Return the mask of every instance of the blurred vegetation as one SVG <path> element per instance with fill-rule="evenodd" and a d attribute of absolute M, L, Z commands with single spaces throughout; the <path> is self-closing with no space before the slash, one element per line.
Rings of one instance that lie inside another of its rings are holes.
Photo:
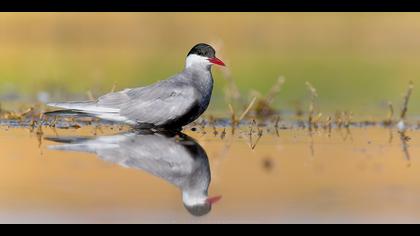
<path fill-rule="evenodd" d="M 317 88 L 320 109 L 326 112 L 349 110 L 355 113 L 387 115 L 389 101 L 398 106 L 409 81 L 420 84 L 420 14 L 415 13 L 178 13 L 0 13 L 0 102 L 17 98 L 31 102 L 43 91 L 53 99 L 86 98 L 89 89 L 95 97 L 111 90 L 115 84 L 117 89 L 142 86 L 163 79 L 182 70 L 186 53 L 197 42 L 210 42 L 218 48 L 218 56 L 226 62 L 229 71 L 213 68 L 216 81 L 215 94 L 211 107 L 212 111 L 230 111 L 224 97 L 224 91 L 230 82 L 225 77 L 229 73 L 248 102 L 252 99 L 252 90 L 266 95 L 281 75 L 287 80 L 273 102 L 274 107 L 293 110 L 296 103 L 309 101 L 306 85 L 307 81 Z M 420 93 L 413 92 L 410 112 L 418 114 L 420 110 Z"/>

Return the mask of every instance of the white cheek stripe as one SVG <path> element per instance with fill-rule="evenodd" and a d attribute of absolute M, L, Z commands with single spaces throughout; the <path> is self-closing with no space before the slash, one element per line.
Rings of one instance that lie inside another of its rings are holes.
<path fill-rule="evenodd" d="M 207 57 L 200 56 L 195 54 L 190 54 L 186 59 L 186 67 L 190 67 L 194 65 L 201 65 L 205 66 L 210 65 L 213 63 L 209 62 Z"/>
<path fill-rule="evenodd" d="M 183 201 L 185 205 L 190 206 L 200 205 L 205 204 L 206 200 L 207 200 L 207 196 L 201 195 L 195 196 L 191 196 L 186 192 L 184 192 L 183 195 Z"/>

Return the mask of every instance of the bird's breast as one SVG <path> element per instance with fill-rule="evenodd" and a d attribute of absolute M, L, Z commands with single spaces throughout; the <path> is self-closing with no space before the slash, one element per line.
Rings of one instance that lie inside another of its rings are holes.
<path fill-rule="evenodd" d="M 212 94 L 214 82 L 212 77 L 211 73 L 210 73 L 205 76 L 200 77 L 202 78 L 197 79 L 197 89 L 200 95 L 198 99 L 200 100 L 200 103 L 204 112 L 207 108 L 210 102 Z"/>

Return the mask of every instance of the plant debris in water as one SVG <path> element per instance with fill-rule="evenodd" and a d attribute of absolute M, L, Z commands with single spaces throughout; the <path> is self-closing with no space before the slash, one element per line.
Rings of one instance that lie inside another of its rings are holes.
<path fill-rule="evenodd" d="M 407 129 L 406 122 L 406 118 L 408 110 L 409 101 L 413 91 L 414 85 L 412 81 L 410 81 L 410 83 L 406 93 L 403 100 L 403 106 L 401 111 L 400 120 L 398 124 L 397 125 L 398 131 L 404 133 Z"/>
<path fill-rule="evenodd" d="M 414 87 L 412 81 L 410 84 L 403 98 L 399 124 L 394 122 L 395 109 L 391 103 L 388 104 L 388 114 L 386 118 L 381 121 L 369 120 L 355 120 L 353 112 L 336 112 L 335 116 L 327 115 L 324 119 L 322 113 L 318 112 L 316 106 L 318 95 L 317 90 L 307 81 L 306 86 L 310 93 L 307 121 L 303 121 L 295 115 L 303 111 L 290 112 L 296 116 L 280 116 L 279 112 L 271 112 L 265 113 L 266 118 L 262 119 L 258 114 L 262 114 L 261 105 L 261 98 L 268 104 L 271 104 L 281 89 L 285 81 L 281 76 L 268 94 L 262 98 L 253 97 L 247 104 L 239 116 L 232 104 L 228 104 L 230 113 L 229 118 L 219 118 L 212 115 L 204 116 L 197 121 L 189 125 L 185 128 L 201 132 L 204 136 L 207 132 L 207 127 L 210 127 L 213 135 L 224 139 L 229 127 L 231 130 L 231 134 L 235 135 L 237 129 L 241 129 L 244 127 L 252 127 L 252 133 L 258 137 L 253 137 L 253 141 L 251 147 L 255 148 L 257 141 L 266 133 L 272 133 L 280 137 L 280 130 L 285 129 L 298 129 L 307 128 L 310 130 L 316 130 L 321 127 L 331 137 L 333 129 L 345 129 L 346 133 L 342 136 L 346 139 L 351 137 L 350 128 L 373 127 L 397 127 L 400 132 L 410 128 L 414 130 L 420 129 L 420 120 L 414 124 L 410 124 L 407 117 L 409 102 Z M 102 126 L 115 126 L 113 125 L 125 126 L 116 123 L 92 118 L 74 118 L 52 117 L 43 117 L 43 106 L 39 104 L 34 106 L 28 107 L 15 111 L 7 111 L 0 104 L 0 126 L 15 127 L 26 127 L 33 130 L 41 126 L 46 126 L 58 129 L 78 129 L 85 126 L 94 126 L 99 132 Z M 264 132 L 262 126 L 266 128 Z"/>
<path fill-rule="evenodd" d="M 271 116 L 278 114 L 279 112 L 273 105 L 275 99 L 280 92 L 285 82 L 285 78 L 283 77 L 279 77 L 277 81 L 272 87 L 266 96 L 259 96 L 259 97 L 256 101 L 256 105 L 254 111 L 255 114 L 258 119 L 264 119 Z"/>

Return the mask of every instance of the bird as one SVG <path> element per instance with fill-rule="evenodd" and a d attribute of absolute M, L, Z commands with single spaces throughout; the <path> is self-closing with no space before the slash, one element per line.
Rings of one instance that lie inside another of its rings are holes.
<path fill-rule="evenodd" d="M 216 52 L 214 48 L 208 44 L 203 43 L 199 43 L 192 48 L 187 55 L 185 62 L 185 67 L 183 71 L 165 80 L 159 81 L 149 86 L 131 89 L 126 89 L 122 91 L 109 93 L 94 101 L 51 103 L 47 106 L 65 109 L 46 113 L 44 114 L 48 116 L 87 116 L 115 122 L 126 123 L 140 129 L 151 129 L 155 128 L 159 129 L 178 130 L 199 118 L 207 109 L 210 103 L 214 82 L 211 69 L 213 65 L 226 66 L 224 62 L 216 57 Z"/>
<path fill-rule="evenodd" d="M 58 145 L 52 145 L 48 147 L 51 150 L 93 153 L 103 160 L 112 163 L 128 168 L 132 168 L 142 170 L 161 178 L 180 189 L 182 193 L 182 198 L 183 204 L 187 211 L 192 215 L 198 217 L 206 215 L 212 210 L 212 206 L 221 199 L 221 196 L 213 197 L 208 197 L 208 191 L 211 180 L 211 172 L 208 157 L 205 150 L 192 138 L 183 133 L 168 131 L 138 130 L 109 136 L 95 137 L 46 137 L 43 139 L 62 144 Z"/>

